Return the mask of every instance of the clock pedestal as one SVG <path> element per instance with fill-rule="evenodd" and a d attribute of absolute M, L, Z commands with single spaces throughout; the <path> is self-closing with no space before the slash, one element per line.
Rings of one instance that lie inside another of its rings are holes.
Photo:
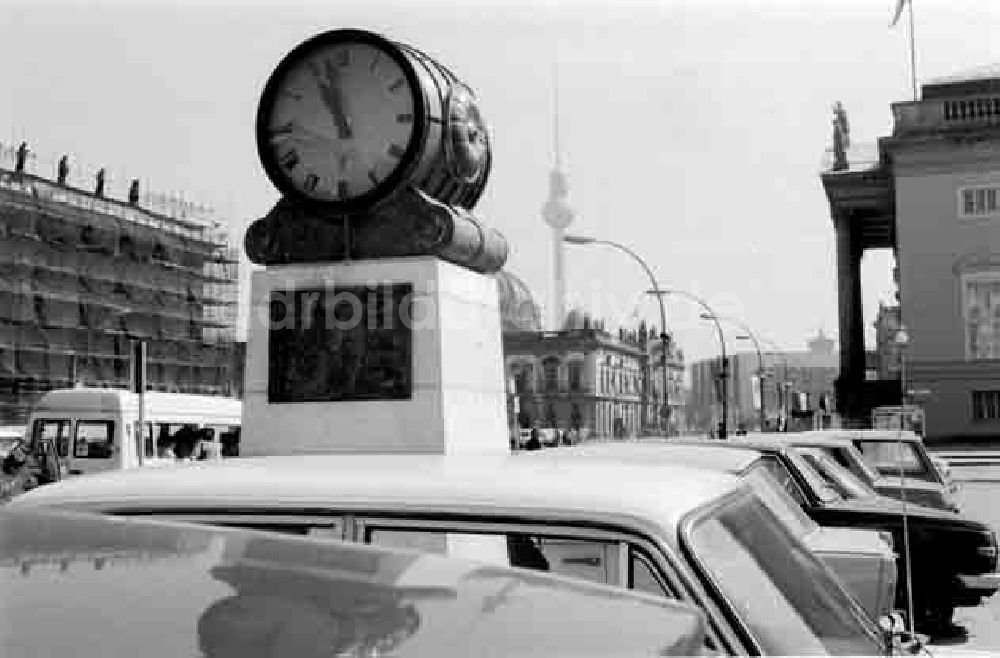
<path fill-rule="evenodd" d="M 431 256 L 419 256 L 326 264 L 272 265 L 254 273 L 252 279 L 241 455 L 367 453 L 503 454 L 509 452 L 500 320 L 495 279 Z"/>

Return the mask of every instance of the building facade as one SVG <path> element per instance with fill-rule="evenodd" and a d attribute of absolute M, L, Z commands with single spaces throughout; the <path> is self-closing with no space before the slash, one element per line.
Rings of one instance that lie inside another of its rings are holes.
<path fill-rule="evenodd" d="M 650 334 L 643 326 L 634 331 L 607 332 L 603 327 L 589 325 L 556 332 L 509 332 L 504 334 L 505 365 L 517 403 L 517 426 L 524 429 L 536 427 L 566 430 L 576 428 L 586 437 L 623 438 L 664 432 L 662 396 L 662 369 L 653 368 L 662 362 Z M 683 419 L 683 353 L 670 349 L 668 361 L 669 381 L 670 434 L 675 434 Z"/>
<path fill-rule="evenodd" d="M 728 357 L 727 398 L 727 427 L 731 434 L 743 428 L 748 431 L 760 431 L 760 404 L 764 407 L 764 430 L 787 429 L 811 429 L 815 427 L 827 427 L 836 422 L 832 414 L 835 404 L 834 392 L 839 358 L 834 349 L 835 343 L 821 333 L 809 342 L 805 351 L 764 352 L 760 356 L 755 352 L 739 352 Z M 719 358 L 699 360 L 691 364 L 691 396 L 687 412 L 689 429 L 694 432 L 706 434 L 719 426 L 722 416 L 721 362 Z M 761 363 L 764 371 L 763 387 L 760 382 Z"/>
<path fill-rule="evenodd" d="M 900 380 L 902 362 L 901 358 L 902 350 L 896 339 L 899 332 L 903 327 L 901 320 L 900 309 L 899 305 L 888 305 L 880 302 L 878 313 L 874 325 L 876 332 L 876 356 L 874 366 L 877 371 L 877 378 L 881 380 Z"/>
<path fill-rule="evenodd" d="M 219 224 L 181 212 L 159 212 L 143 206 L 135 181 L 128 201 L 106 197 L 102 173 L 93 192 L 69 184 L 62 169 L 54 181 L 30 171 L 23 158 L 7 148 L 0 170 L 0 369 L 0 418 L 9 423 L 23 422 L 36 399 L 46 390 L 74 385 L 124 387 L 129 383 L 133 340 L 147 342 L 147 386 L 153 390 L 238 396 L 242 390 L 243 344 L 236 340 L 238 260 Z"/>
<path fill-rule="evenodd" d="M 540 310 L 529 289 L 520 278 L 506 270 L 496 274 L 502 323 L 505 370 L 508 383 L 508 414 L 512 430 L 537 427 L 563 430 L 576 429 L 585 437 L 627 437 L 647 433 L 676 433 L 684 424 L 684 353 L 670 340 L 667 350 L 668 393 L 666 407 L 663 403 L 663 347 L 657 331 L 642 324 L 636 330 L 612 332 L 579 310 L 568 313 L 559 331 L 543 331 Z"/>
<path fill-rule="evenodd" d="M 860 287 L 853 263 L 871 242 L 866 237 L 875 225 L 887 225 L 887 245 L 896 251 L 901 322 L 908 340 L 903 347 L 900 365 L 903 387 L 895 380 L 887 390 L 897 391 L 891 402 L 860 386 L 848 412 L 861 423 L 877 403 L 899 403 L 902 389 L 908 400 L 924 407 L 928 440 L 973 440 L 1000 435 L 1000 124 L 1000 67 L 993 66 L 924 83 L 920 100 L 893 103 L 893 134 L 879 139 L 879 161 L 869 166 L 822 174 L 838 234 L 838 256 L 842 264 L 840 309 L 842 325 L 853 325 L 859 318 Z M 841 381 L 850 389 L 860 375 L 852 358 L 841 363 Z M 843 331 L 853 352 L 863 340 L 860 331 Z"/>

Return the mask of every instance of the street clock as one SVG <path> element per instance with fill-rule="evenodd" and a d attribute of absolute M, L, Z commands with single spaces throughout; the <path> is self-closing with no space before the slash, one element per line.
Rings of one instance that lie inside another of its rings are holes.
<path fill-rule="evenodd" d="M 326 213 L 362 215 L 393 199 L 402 189 L 415 188 L 444 204 L 471 210 L 483 192 L 490 168 L 491 154 L 487 128 L 474 93 L 445 67 L 414 48 L 359 29 L 340 29 L 319 34 L 296 47 L 278 64 L 265 85 L 257 112 L 256 135 L 258 154 L 268 178 L 286 198 Z"/>

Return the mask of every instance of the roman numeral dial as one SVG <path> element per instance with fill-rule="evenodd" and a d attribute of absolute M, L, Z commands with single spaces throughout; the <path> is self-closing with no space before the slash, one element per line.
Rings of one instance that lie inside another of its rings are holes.
<path fill-rule="evenodd" d="M 417 105 L 420 91 L 412 88 L 411 76 L 401 63 L 394 46 L 381 43 L 379 39 L 351 38 L 351 30 L 329 32 L 331 41 L 294 50 L 268 83 L 258 116 L 258 141 L 269 177 L 281 188 L 315 201 L 345 203 L 375 193 L 399 169 L 408 166 L 422 108 Z"/>

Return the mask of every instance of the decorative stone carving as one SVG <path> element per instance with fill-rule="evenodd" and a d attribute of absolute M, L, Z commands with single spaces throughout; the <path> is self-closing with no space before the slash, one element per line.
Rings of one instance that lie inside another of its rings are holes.
<path fill-rule="evenodd" d="M 508 249 L 506 241 L 500 233 L 488 227 L 470 211 L 440 203 L 417 189 L 409 189 L 377 210 L 363 216 L 325 215 L 283 199 L 263 218 L 256 221 L 249 227 L 245 239 L 245 249 L 251 262 L 263 265 L 314 262 L 338 262 L 351 260 L 426 255 L 433 255 L 481 273 L 497 272 L 506 260 Z"/>

